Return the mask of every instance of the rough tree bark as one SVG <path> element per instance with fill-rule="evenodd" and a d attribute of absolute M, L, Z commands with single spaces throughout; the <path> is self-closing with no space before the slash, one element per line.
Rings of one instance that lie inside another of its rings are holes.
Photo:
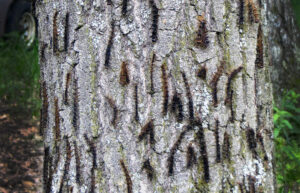
<path fill-rule="evenodd" d="M 272 113 L 272 90 L 269 73 L 269 63 L 266 44 L 268 31 L 265 18 L 266 13 L 264 1 L 242 0 L 238 1 L 226 0 L 149 0 L 145 1 L 129 0 L 96 0 L 92 1 L 74 0 L 76 1 L 37 1 L 36 6 L 39 23 L 40 54 L 43 107 L 41 114 L 41 130 L 45 140 L 44 192 L 252 192 L 275 192 L 275 179 L 273 171 Z"/>

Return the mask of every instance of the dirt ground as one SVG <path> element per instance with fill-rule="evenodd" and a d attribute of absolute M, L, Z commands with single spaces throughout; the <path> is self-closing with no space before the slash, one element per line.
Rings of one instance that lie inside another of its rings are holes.
<path fill-rule="evenodd" d="M 0 103 L 0 193 L 38 193 L 42 192 L 42 167 L 43 147 L 41 138 L 38 134 L 38 127 L 34 125 L 30 113 L 10 106 L 4 105 Z"/>

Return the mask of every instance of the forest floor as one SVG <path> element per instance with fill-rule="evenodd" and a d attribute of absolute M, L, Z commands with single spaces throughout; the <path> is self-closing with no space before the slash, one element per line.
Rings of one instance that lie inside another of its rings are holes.
<path fill-rule="evenodd" d="M 38 127 L 32 121 L 31 113 L 24 109 L 23 110 L 17 109 L 12 106 L 5 105 L 0 103 L 0 193 L 38 193 L 42 192 L 42 171 L 43 151 L 42 140 L 38 133 Z"/>

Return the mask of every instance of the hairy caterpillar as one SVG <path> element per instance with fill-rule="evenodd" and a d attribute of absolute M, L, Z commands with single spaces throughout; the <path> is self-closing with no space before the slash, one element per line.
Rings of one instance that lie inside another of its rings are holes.
<path fill-rule="evenodd" d="M 81 164 L 80 161 L 80 157 L 77 144 L 75 140 L 74 142 L 75 157 L 76 173 L 76 182 L 79 184 L 81 184 L 80 179 L 81 171 L 80 167 L 81 169 L 80 164 Z"/>
<path fill-rule="evenodd" d="M 68 51 L 69 39 L 69 13 L 66 13 L 65 20 L 65 24 L 64 39 L 64 49 L 66 53 Z"/>
<path fill-rule="evenodd" d="M 231 86 L 232 81 L 239 72 L 242 72 L 240 71 L 244 68 L 241 66 L 231 72 L 228 78 L 226 89 L 226 95 L 225 104 L 231 104 L 232 102 Z"/>
<path fill-rule="evenodd" d="M 75 78 L 74 83 L 74 92 L 73 107 L 73 111 L 72 124 L 76 132 L 78 130 L 79 124 L 78 126 L 79 116 L 79 109 L 78 88 L 77 80 Z"/>
<path fill-rule="evenodd" d="M 166 73 L 167 69 L 167 65 L 166 62 L 163 62 L 163 64 L 161 66 L 162 77 L 161 75 L 162 82 L 163 98 L 163 115 L 165 116 L 167 114 L 168 104 L 169 93 L 168 88 L 168 82 L 167 71 Z"/>
<path fill-rule="evenodd" d="M 142 170 L 145 170 L 147 174 L 148 179 L 151 181 L 152 181 L 154 174 L 154 170 L 150 163 L 149 159 L 147 159 L 147 160 L 143 162 Z"/>
<path fill-rule="evenodd" d="M 67 72 L 66 79 L 65 89 L 64 98 L 64 104 L 67 105 L 68 105 L 68 91 L 70 83 L 71 75 L 70 71 L 68 74 Z"/>
<path fill-rule="evenodd" d="M 113 117 L 111 122 L 114 127 L 116 124 L 117 119 L 118 115 L 118 110 L 114 100 L 108 97 L 105 98 L 107 99 L 109 104 L 111 107 L 113 111 Z"/>
<path fill-rule="evenodd" d="M 153 78 L 154 64 L 154 60 L 155 62 L 156 57 L 155 53 L 153 53 L 150 65 L 150 93 L 152 96 L 155 92 L 154 89 Z"/>
<path fill-rule="evenodd" d="M 183 118 L 184 118 L 183 113 L 183 104 L 180 97 L 176 91 L 175 92 L 172 99 L 171 109 L 172 113 L 176 113 L 176 110 L 178 110 L 177 119 L 178 122 L 182 122 Z"/>
<path fill-rule="evenodd" d="M 51 156 L 47 157 L 50 159 L 48 159 L 49 167 L 49 171 L 50 169 L 49 174 L 47 181 L 47 184 L 45 188 L 45 193 L 51 193 L 51 191 L 53 176 L 54 170 L 52 168 L 53 157 Z"/>
<path fill-rule="evenodd" d="M 43 170 L 43 183 L 45 188 L 47 185 L 49 173 L 49 166 L 50 154 L 49 156 L 50 149 L 49 147 L 45 147 L 44 150 L 44 155 Z"/>
<path fill-rule="evenodd" d="M 42 84 L 42 101 L 43 105 L 42 103 L 41 117 L 40 130 L 40 134 L 43 135 L 44 130 L 47 126 L 48 120 L 48 110 L 49 104 L 48 100 L 47 87 L 45 80 Z"/>
<path fill-rule="evenodd" d="M 240 27 L 243 25 L 244 21 L 244 12 L 245 4 L 245 0 L 240 0 L 240 5 L 239 9 L 240 7 L 239 12 L 239 23 Z"/>
<path fill-rule="evenodd" d="M 256 22 L 254 23 L 259 23 L 259 15 L 256 7 L 253 1 L 254 0 L 247 0 L 247 2 L 248 6 L 247 4 L 249 15 L 249 19 L 251 23 Z"/>
<path fill-rule="evenodd" d="M 264 60 L 263 56 L 264 58 L 263 42 L 263 34 L 261 24 L 260 24 L 258 28 L 257 39 L 256 58 L 255 63 L 257 67 L 262 68 L 264 67 Z"/>
<path fill-rule="evenodd" d="M 58 52 L 58 36 L 57 21 L 58 14 L 57 10 L 54 14 L 53 21 L 53 33 L 52 31 L 53 39 L 53 52 L 56 53 Z"/>
<path fill-rule="evenodd" d="M 222 150 L 223 158 L 224 160 L 228 160 L 229 163 L 230 161 L 230 139 L 228 134 L 225 130 L 224 136 Z"/>
<path fill-rule="evenodd" d="M 220 149 L 219 136 L 219 121 L 220 120 L 216 119 L 216 125 L 214 135 L 215 135 L 216 145 L 216 163 L 220 163 L 221 159 Z"/>
<path fill-rule="evenodd" d="M 194 115 L 193 102 L 191 93 L 189 84 L 186 77 L 185 73 L 182 70 L 181 72 L 184 83 L 186 92 L 186 95 L 188 99 L 189 116 L 190 121 L 193 121 L 194 119 Z"/>
<path fill-rule="evenodd" d="M 158 38 L 157 36 L 158 24 L 158 17 L 159 17 L 158 13 L 158 9 L 154 1 L 155 0 L 149 0 L 150 4 L 150 5 L 152 8 L 152 32 L 151 39 L 152 37 L 152 42 L 156 42 Z"/>
<path fill-rule="evenodd" d="M 195 45 L 200 47 L 204 49 L 208 47 L 209 43 L 208 37 L 207 34 L 206 21 L 203 15 L 201 15 L 197 17 L 199 24 L 197 35 L 195 39 Z"/>
<path fill-rule="evenodd" d="M 129 84 L 130 82 L 128 68 L 128 63 L 124 62 L 122 62 L 120 74 L 120 81 L 119 81 L 122 86 L 125 86 Z"/>
<path fill-rule="evenodd" d="M 125 16 L 126 16 L 127 10 L 127 8 L 128 0 L 122 0 L 122 15 Z"/>
<path fill-rule="evenodd" d="M 248 143 L 249 150 L 251 150 L 254 155 L 255 157 L 256 155 L 256 150 L 255 150 L 257 145 L 256 143 L 255 132 L 252 128 L 248 127 L 246 130 L 247 143 Z"/>
<path fill-rule="evenodd" d="M 135 107 L 135 120 L 138 121 L 139 121 L 138 106 L 138 86 L 136 83 L 134 93 Z"/>
<path fill-rule="evenodd" d="M 262 148 L 264 156 L 264 161 L 268 161 L 268 158 L 264 145 L 263 137 L 262 137 L 261 133 L 257 132 L 257 133 L 256 137 Z"/>
<path fill-rule="evenodd" d="M 254 176 L 250 176 L 249 174 L 248 179 L 249 189 L 249 193 L 255 193 L 256 192 L 255 188 L 256 178 Z"/>
<path fill-rule="evenodd" d="M 57 143 L 60 139 L 60 119 L 59 110 L 58 103 L 58 99 L 59 98 L 55 97 L 55 105 L 54 103 L 55 109 L 55 144 L 57 144 Z"/>
<path fill-rule="evenodd" d="M 148 134 L 149 136 L 149 141 L 152 146 L 155 142 L 154 135 L 154 128 L 153 119 L 151 119 L 148 123 L 147 122 L 145 126 L 143 126 L 143 127 L 141 131 L 141 132 L 138 137 L 139 141 L 140 141 L 146 138 Z"/>
<path fill-rule="evenodd" d="M 222 63 L 218 68 L 216 73 L 215 73 L 211 82 L 211 85 L 213 89 L 213 98 L 214 106 L 216 107 L 218 104 L 217 89 L 217 85 L 220 78 L 224 69 L 223 62 Z"/>
<path fill-rule="evenodd" d="M 196 155 L 194 149 L 190 143 L 189 146 L 187 148 L 187 158 L 186 156 L 187 163 L 186 167 L 189 168 L 191 168 L 196 162 Z"/>
<path fill-rule="evenodd" d="M 65 181 L 67 181 L 66 177 L 68 174 L 70 165 L 71 157 L 71 146 L 69 141 L 67 137 L 64 137 L 66 142 L 66 155 L 64 167 L 63 175 L 61 179 L 59 191 L 59 193 L 62 193 L 63 189 L 63 185 Z"/>
<path fill-rule="evenodd" d="M 111 32 L 108 42 L 107 48 L 105 54 L 105 61 L 104 65 L 107 69 L 110 65 L 110 61 L 111 51 L 113 45 L 114 31 L 114 21 L 112 21 L 111 24 Z"/>
<path fill-rule="evenodd" d="M 91 150 L 93 160 L 92 164 L 93 168 L 96 168 L 97 166 L 97 160 L 96 162 L 97 156 L 96 151 L 96 147 L 93 141 L 88 138 L 87 134 L 84 134 L 84 138 L 89 147 L 90 152 Z"/>
<path fill-rule="evenodd" d="M 204 80 L 206 79 L 206 75 L 207 71 L 206 66 L 205 68 L 204 66 L 200 68 L 197 73 L 197 77 L 198 77 Z"/>
<path fill-rule="evenodd" d="M 132 183 L 128 170 L 125 165 L 124 161 L 122 160 L 118 161 L 120 162 L 121 167 L 126 179 L 127 187 L 127 193 L 132 193 Z"/>

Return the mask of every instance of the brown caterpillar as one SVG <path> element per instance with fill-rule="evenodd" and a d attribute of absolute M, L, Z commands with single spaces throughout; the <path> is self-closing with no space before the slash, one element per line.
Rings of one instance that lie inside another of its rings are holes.
<path fill-rule="evenodd" d="M 42 104 L 43 102 L 42 107 L 41 113 L 40 130 L 40 135 L 43 135 L 44 131 L 44 130 L 47 126 L 48 122 L 48 110 L 49 104 L 48 100 L 47 87 L 45 80 L 42 84 Z"/>
<path fill-rule="evenodd" d="M 51 191 L 53 176 L 54 170 L 52 169 L 53 157 L 51 156 L 50 155 L 48 160 L 49 166 L 49 173 L 48 173 L 49 175 L 47 181 L 47 185 L 45 187 L 45 193 L 51 193 Z"/>
<path fill-rule="evenodd" d="M 223 158 L 224 160 L 228 160 L 229 163 L 231 161 L 230 156 L 231 152 L 230 154 L 230 138 L 227 132 L 225 130 L 224 136 L 222 150 Z"/>
<path fill-rule="evenodd" d="M 68 91 L 70 83 L 71 75 L 70 71 L 68 74 L 67 72 L 66 79 L 65 89 L 64 98 L 64 104 L 67 105 L 68 105 Z"/>
<path fill-rule="evenodd" d="M 111 107 L 113 111 L 113 117 L 111 121 L 111 123 L 114 127 L 116 124 L 116 123 L 118 115 L 118 110 L 114 100 L 108 97 L 105 98 L 107 99 L 109 104 Z"/>
<path fill-rule="evenodd" d="M 45 147 L 44 150 L 44 155 L 43 170 L 43 181 L 44 187 L 46 187 L 48 182 L 49 170 L 49 163 L 50 157 L 49 153 L 50 151 L 49 147 Z"/>
<path fill-rule="evenodd" d="M 152 42 L 156 42 L 158 38 L 157 36 L 158 24 L 158 17 L 159 17 L 158 13 L 158 9 L 154 1 L 155 0 L 149 0 L 151 8 L 152 8 L 152 32 L 151 39 L 152 37 Z"/>
<path fill-rule="evenodd" d="M 177 113 L 177 116 L 176 117 L 178 122 L 182 122 L 184 117 L 183 112 L 183 104 L 181 99 L 177 92 L 175 90 L 175 92 L 172 99 L 171 108 L 171 112 L 175 114 Z"/>
<path fill-rule="evenodd" d="M 97 163 L 96 159 L 97 161 L 96 147 L 93 141 L 88 138 L 87 134 L 84 134 L 84 138 L 89 147 L 90 152 L 91 150 L 93 160 L 92 164 L 93 168 L 96 168 L 97 167 Z"/>
<path fill-rule="evenodd" d="M 167 71 L 166 73 L 167 69 L 167 65 L 166 62 L 162 62 L 164 63 L 161 66 L 161 70 L 162 74 L 161 76 L 162 82 L 163 98 L 163 115 L 165 116 L 167 114 L 168 104 L 169 93 L 168 88 L 168 82 Z"/>
<path fill-rule="evenodd" d="M 145 170 L 147 174 L 148 179 L 149 179 L 151 182 L 154 176 L 154 170 L 150 163 L 149 159 L 147 159 L 147 160 L 143 162 L 142 170 Z"/>
<path fill-rule="evenodd" d="M 215 73 L 211 82 L 211 85 L 213 89 L 213 101 L 215 108 L 218 104 L 217 89 L 217 85 L 220 78 L 224 69 L 223 65 L 223 61 L 222 63 L 218 68 L 216 73 Z"/>
<path fill-rule="evenodd" d="M 58 52 L 58 36 L 57 21 L 58 14 L 57 10 L 54 14 L 53 21 L 53 34 L 52 32 L 53 38 L 53 52 L 56 53 Z"/>
<path fill-rule="evenodd" d="M 78 125 L 79 119 L 79 109 L 78 88 L 77 80 L 75 78 L 74 83 L 74 96 L 73 107 L 73 111 L 72 124 L 76 132 L 78 130 L 79 124 Z"/>
<path fill-rule="evenodd" d="M 264 58 L 263 41 L 263 34 L 261 24 L 260 24 L 258 28 L 257 39 L 256 58 L 255 63 L 257 67 L 262 68 L 264 67 Z"/>
<path fill-rule="evenodd" d="M 250 176 L 249 174 L 248 179 L 249 189 L 249 193 L 256 193 L 255 185 L 256 179 L 254 176 Z"/>
<path fill-rule="evenodd" d="M 104 65 L 107 69 L 110 65 L 110 61 L 111 51 L 113 45 L 114 31 L 114 21 L 112 21 L 111 26 L 111 32 L 108 42 L 107 48 L 105 54 L 105 61 Z"/>
<path fill-rule="evenodd" d="M 244 12 L 245 2 L 244 1 L 246 0 L 240 0 L 240 5 L 239 9 L 240 7 L 239 12 L 239 23 L 240 27 L 243 25 L 244 21 Z"/>
<path fill-rule="evenodd" d="M 231 90 L 230 95 L 230 106 L 231 116 L 230 121 L 233 122 L 234 122 L 234 113 L 232 101 L 233 95 L 233 90 Z"/>
<path fill-rule="evenodd" d="M 54 103 L 55 107 L 55 144 L 57 144 L 57 143 L 60 139 L 60 117 L 58 103 L 58 99 L 59 98 L 55 97 L 55 105 Z"/>
<path fill-rule="evenodd" d="M 244 68 L 241 66 L 231 72 L 228 78 L 226 89 L 226 95 L 225 104 L 231 104 L 232 102 L 231 86 L 232 81 L 239 72 L 242 72 L 240 71 Z"/>
<path fill-rule="evenodd" d="M 197 77 L 198 77 L 204 80 L 206 79 L 206 75 L 207 71 L 206 66 L 205 68 L 204 66 L 200 68 L 197 73 Z"/>
<path fill-rule="evenodd" d="M 122 3 L 122 15 L 125 16 L 126 16 L 127 10 L 127 8 L 128 0 L 123 0 Z"/>
<path fill-rule="evenodd" d="M 184 83 L 186 92 L 186 95 L 188 99 L 189 116 L 190 121 L 193 121 L 194 119 L 194 114 L 193 103 L 192 96 L 190 91 L 190 87 L 185 74 L 182 70 L 181 72 Z"/>
<path fill-rule="evenodd" d="M 197 17 L 199 24 L 197 35 L 195 39 L 195 45 L 204 49 L 208 47 L 209 43 L 208 37 L 207 34 L 206 21 L 203 15 L 201 15 Z"/>
<path fill-rule="evenodd" d="M 154 60 L 155 62 L 156 57 L 155 53 L 153 53 L 150 65 L 150 93 L 152 96 L 155 92 L 154 89 L 153 78 L 154 64 Z"/>
<path fill-rule="evenodd" d="M 81 164 L 80 161 L 80 157 L 76 141 L 74 141 L 75 158 L 76 172 L 76 182 L 79 184 L 81 184 L 80 180 L 81 176 L 80 178 L 81 173 L 80 164 Z"/>
<path fill-rule="evenodd" d="M 249 19 L 251 23 L 256 22 L 254 23 L 259 23 L 260 19 L 259 20 L 259 15 L 256 7 L 253 1 L 254 0 L 247 0 L 248 13 Z"/>
<path fill-rule="evenodd" d="M 63 175 L 61 179 L 59 191 L 59 193 L 62 193 L 63 189 L 63 185 L 65 181 L 67 181 L 66 177 L 68 174 L 70 165 L 71 157 L 71 146 L 69 141 L 67 137 L 64 137 L 66 142 L 66 155 L 64 167 Z"/>
<path fill-rule="evenodd" d="M 216 145 L 216 163 L 220 163 L 221 159 L 220 147 L 219 136 L 219 121 L 220 120 L 216 119 L 216 126 L 214 134 L 215 135 Z"/>
<path fill-rule="evenodd" d="M 66 13 L 65 20 L 65 24 L 64 39 L 64 49 L 66 53 L 68 51 L 69 39 L 69 13 Z"/>
<path fill-rule="evenodd" d="M 138 86 L 136 83 L 134 93 L 135 107 L 135 120 L 138 121 L 139 121 L 138 106 Z"/>
<path fill-rule="evenodd" d="M 125 176 L 127 185 L 127 193 L 132 193 L 132 183 L 131 178 L 127 169 L 123 160 L 120 160 L 120 164 L 123 172 Z"/>
<path fill-rule="evenodd" d="M 141 132 L 138 137 L 139 141 L 140 141 L 146 138 L 147 136 L 148 134 L 149 136 L 149 142 L 152 146 L 153 145 L 155 144 L 154 133 L 154 128 L 153 119 L 152 119 L 142 128 Z"/>
<path fill-rule="evenodd" d="M 130 83 L 129 74 L 128 67 L 128 63 L 124 62 L 122 62 L 120 74 L 120 81 L 119 81 L 122 86 L 125 86 L 129 84 Z"/>
<path fill-rule="evenodd" d="M 194 149 L 190 143 L 189 146 L 187 148 L 187 158 L 186 156 L 187 163 L 186 167 L 189 169 L 190 168 L 196 163 L 196 155 Z"/>

